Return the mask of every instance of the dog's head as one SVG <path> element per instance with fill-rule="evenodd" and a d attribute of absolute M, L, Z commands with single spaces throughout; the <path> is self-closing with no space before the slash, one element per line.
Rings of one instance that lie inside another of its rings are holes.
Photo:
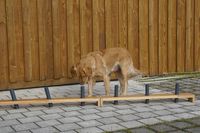
<path fill-rule="evenodd" d="M 90 67 L 86 67 L 79 64 L 78 65 L 72 66 L 71 71 L 72 76 L 73 78 L 78 77 L 80 82 L 80 84 L 85 84 L 89 81 L 88 80 L 92 75 L 92 69 Z"/>

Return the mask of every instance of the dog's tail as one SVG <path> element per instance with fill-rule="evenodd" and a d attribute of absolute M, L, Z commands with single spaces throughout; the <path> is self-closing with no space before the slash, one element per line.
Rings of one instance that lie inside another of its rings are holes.
<path fill-rule="evenodd" d="M 133 67 L 131 67 L 131 70 L 129 74 L 129 79 L 135 79 L 133 80 L 138 79 L 139 79 L 146 76 L 147 75 L 143 72 Z"/>

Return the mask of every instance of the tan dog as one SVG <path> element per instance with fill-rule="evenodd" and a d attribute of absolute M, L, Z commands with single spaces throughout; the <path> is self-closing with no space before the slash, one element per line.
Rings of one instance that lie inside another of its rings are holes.
<path fill-rule="evenodd" d="M 81 59 L 79 63 L 72 67 L 71 72 L 74 78 L 75 76 L 79 77 L 80 83 L 83 84 L 88 83 L 88 87 L 89 91 L 88 92 L 88 96 L 92 96 L 93 92 L 93 88 L 95 84 L 97 76 L 98 77 L 103 77 L 105 88 L 106 95 L 109 96 L 110 94 L 110 74 L 114 72 L 120 83 L 121 88 L 120 89 L 120 94 L 122 95 L 126 95 L 127 93 L 128 83 L 128 79 L 141 74 L 138 70 L 133 67 L 133 64 L 132 59 L 129 53 L 126 49 L 122 48 L 111 48 L 101 51 L 91 52 Z"/>

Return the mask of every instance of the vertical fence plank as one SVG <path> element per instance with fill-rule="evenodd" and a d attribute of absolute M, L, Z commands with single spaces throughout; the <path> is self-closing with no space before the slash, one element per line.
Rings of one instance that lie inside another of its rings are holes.
<path fill-rule="evenodd" d="M 132 56 L 133 63 L 136 68 L 139 68 L 139 19 L 138 21 L 139 17 L 139 0 L 128 0 L 128 49 Z"/>
<path fill-rule="evenodd" d="M 115 47 L 119 46 L 119 0 L 111 0 L 111 37 L 110 35 L 111 39 L 112 43 L 111 41 L 113 47 Z"/>
<path fill-rule="evenodd" d="M 76 64 L 80 59 L 81 54 L 80 51 L 81 46 L 80 45 L 80 28 L 79 30 L 80 24 L 80 20 L 79 22 L 80 14 L 80 8 L 79 0 L 67 0 L 67 37 L 68 55 L 68 59 L 67 57 L 68 65 L 68 77 L 72 78 L 71 77 L 70 68 L 71 70 L 72 65 Z"/>
<path fill-rule="evenodd" d="M 100 30 L 99 23 L 99 9 L 100 11 L 99 6 L 99 0 L 95 0 L 95 1 L 93 0 L 92 5 L 93 3 L 92 7 L 93 11 L 92 10 L 93 16 L 93 42 L 92 46 L 93 44 L 93 49 L 94 51 L 99 50 L 99 45 L 100 47 L 99 41 L 100 37 L 99 39 L 100 32 L 99 34 Z"/>
<path fill-rule="evenodd" d="M 106 48 L 114 47 L 112 45 L 111 36 L 112 32 L 111 34 L 111 0 L 105 0 L 105 18 L 106 32 L 105 30 L 106 34 Z"/>
<path fill-rule="evenodd" d="M 94 52 L 96 50 L 104 49 L 105 47 L 105 34 L 104 29 L 105 29 L 104 25 L 105 21 L 104 17 L 104 13 L 105 5 L 104 7 L 105 1 L 103 0 L 93 0 L 93 8 L 92 6 L 93 12 L 93 48 Z"/>
<path fill-rule="evenodd" d="M 9 57 L 9 70 L 10 76 L 9 74 L 10 80 L 10 82 L 24 81 L 24 65 L 23 48 L 23 42 L 22 23 L 22 10 L 21 12 L 22 6 L 21 0 L 14 0 L 16 1 L 10 0 L 6 0 L 6 4 L 7 20 L 8 39 Z"/>
<path fill-rule="evenodd" d="M 179 72 L 183 72 L 185 69 L 185 40 L 186 36 L 184 35 L 186 35 L 185 28 L 185 8 L 186 4 L 185 6 L 186 1 L 184 0 L 178 0 L 177 3 L 178 1 L 177 10 L 177 71 Z"/>
<path fill-rule="evenodd" d="M 52 5 L 51 0 L 38 0 L 37 3 L 38 3 L 37 8 L 38 6 L 38 17 L 39 41 L 39 45 L 40 71 L 40 80 L 51 79 L 53 78 L 54 74 L 53 69 L 54 71 L 53 64 L 53 53 L 52 30 Z"/>
<path fill-rule="evenodd" d="M 168 5 L 167 0 L 159 0 L 159 73 L 161 74 L 166 73 L 168 68 L 166 67 L 168 66 L 167 63 L 167 51 L 168 53 L 167 44 L 167 3 Z"/>
<path fill-rule="evenodd" d="M 158 4 L 158 0 L 150 0 L 149 3 L 149 54 L 150 58 L 149 56 L 150 67 L 149 69 L 150 75 L 153 75 L 158 74 L 159 67 L 158 66 L 158 37 L 159 37 L 158 30 L 158 9 L 159 11 Z"/>
<path fill-rule="evenodd" d="M 128 26 L 127 25 L 127 15 L 128 11 L 127 6 L 128 1 L 126 0 L 119 0 L 119 46 L 122 47 L 127 48 L 127 39 L 128 41 L 127 37 L 128 38 L 127 31 L 128 27 L 127 29 Z"/>
<path fill-rule="evenodd" d="M 199 55 L 200 51 L 200 2 L 199 0 L 195 0 L 195 56 L 194 54 L 195 58 L 195 69 L 196 71 L 200 71 L 200 53 Z"/>
<path fill-rule="evenodd" d="M 186 66 L 186 71 L 193 71 L 194 69 L 194 55 L 193 57 L 194 49 L 194 0 L 186 0 L 186 60 L 185 64 Z"/>
<path fill-rule="evenodd" d="M 176 72 L 177 60 L 176 52 L 177 50 L 176 45 L 177 45 L 176 41 L 177 42 L 176 26 L 176 18 L 177 20 L 176 16 L 177 12 L 176 14 L 177 7 L 176 9 L 177 5 L 176 0 L 168 0 L 168 72 Z"/>
<path fill-rule="evenodd" d="M 23 33 L 24 39 L 24 52 L 25 70 L 25 81 L 29 81 L 38 80 L 39 78 L 39 73 L 38 48 L 38 39 L 37 14 L 37 1 L 35 0 L 30 1 L 24 0 L 22 0 L 23 19 Z"/>
<path fill-rule="evenodd" d="M 92 51 L 93 47 L 92 49 L 92 1 L 90 0 L 80 0 L 80 32 L 81 36 L 80 34 L 81 40 L 81 56 L 83 56 L 87 54 L 87 53 Z"/>
<path fill-rule="evenodd" d="M 5 0 L 1 0 L 0 3 L 0 32 L 1 30 L 0 35 L 0 39 L 1 37 L 0 42 L 0 88 L 7 88 L 8 82 L 8 57 L 7 40 L 7 33 L 6 26 L 7 22 L 6 21 L 6 17 Z"/>
<path fill-rule="evenodd" d="M 140 70 L 145 73 L 149 73 L 149 55 L 148 40 L 149 40 L 148 35 L 148 2 L 150 1 L 146 0 L 139 0 L 139 39 L 140 55 Z"/>
<path fill-rule="evenodd" d="M 66 36 L 67 38 L 66 31 L 66 25 L 67 27 L 66 20 L 66 16 L 67 18 L 66 11 L 66 5 L 65 0 L 53 0 L 52 3 L 53 25 L 53 38 L 54 60 L 54 78 L 58 79 L 63 77 L 66 76 L 67 65 L 66 61 L 67 56 L 66 55 L 67 47 L 67 43 Z"/>

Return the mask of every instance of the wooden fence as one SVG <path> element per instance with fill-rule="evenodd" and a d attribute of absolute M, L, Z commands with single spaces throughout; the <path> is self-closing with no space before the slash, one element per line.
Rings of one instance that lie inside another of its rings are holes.
<path fill-rule="evenodd" d="M 170 72 L 196 71 L 200 70 L 200 0 L 0 0 L 0 90 L 4 90 L 12 88 L 21 88 L 60 84 L 66 84 L 75 82 L 70 75 L 70 68 L 74 63 L 78 62 L 81 57 L 91 51 L 112 47 L 126 47 L 131 52 L 135 66 L 141 70 L 152 75 Z"/>

